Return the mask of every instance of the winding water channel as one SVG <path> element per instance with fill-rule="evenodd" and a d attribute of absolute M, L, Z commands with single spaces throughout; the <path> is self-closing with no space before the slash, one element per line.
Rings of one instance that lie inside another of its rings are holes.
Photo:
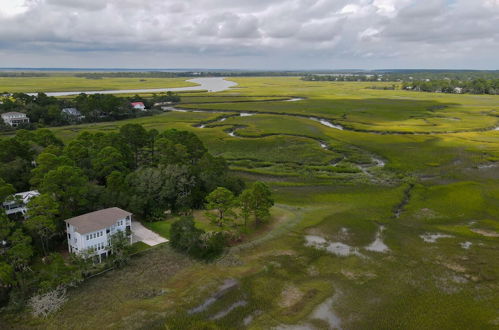
<path fill-rule="evenodd" d="M 82 93 L 89 94 L 123 94 L 146 93 L 174 92 L 198 91 L 219 92 L 224 91 L 232 87 L 237 86 L 237 83 L 227 80 L 224 78 L 212 77 L 214 78 L 195 78 L 186 81 L 198 84 L 198 86 L 185 87 L 169 88 L 145 89 L 133 89 L 113 90 L 91 91 L 79 91 L 57 92 L 47 92 L 46 95 L 58 97 L 59 96 L 65 96 L 78 95 Z M 27 93 L 30 95 L 35 95 L 38 93 Z"/>
<path fill-rule="evenodd" d="M 313 117 L 297 114 L 276 113 L 256 112 L 241 112 L 226 110 L 203 110 L 197 109 L 179 108 L 171 106 L 165 106 L 161 108 L 165 111 L 178 112 L 218 113 L 223 115 L 219 117 L 211 120 L 201 122 L 192 126 L 202 129 L 207 128 L 213 128 L 219 126 L 230 126 L 230 128 L 224 130 L 230 137 L 239 138 L 260 138 L 272 136 L 282 136 L 299 137 L 316 141 L 322 149 L 329 150 L 331 149 L 324 140 L 317 138 L 299 134 L 273 133 L 268 133 L 256 136 L 246 136 L 237 134 L 237 130 L 248 127 L 246 125 L 234 124 L 219 124 L 225 122 L 228 118 L 237 117 L 246 117 L 265 114 L 297 117 L 317 122 L 329 128 L 340 130 L 344 129 L 341 125 L 335 124 L 327 119 L 318 117 Z M 385 162 L 381 159 L 371 155 L 372 164 L 358 164 L 357 166 L 361 172 L 371 177 L 372 175 L 369 170 L 376 167 L 380 167 L 381 168 L 385 166 Z M 336 160 L 330 165 L 335 166 L 340 162 L 347 158 L 343 156 L 342 160 Z"/>
<path fill-rule="evenodd" d="M 208 77 L 204 78 L 195 78 L 186 81 L 197 84 L 198 86 L 167 88 L 145 89 L 101 90 L 103 91 L 78 91 L 56 92 L 47 92 L 46 95 L 55 97 L 64 96 L 78 95 L 82 93 L 89 94 L 138 94 L 143 93 L 178 92 L 198 91 L 219 92 L 225 91 L 238 85 L 237 83 L 226 79 L 222 77 Z M 330 119 L 315 117 L 308 117 L 304 115 L 266 112 L 257 112 L 260 114 L 285 115 L 306 118 L 317 121 L 326 126 L 341 130 L 345 130 L 376 134 L 400 134 L 417 135 L 440 134 L 445 134 L 467 132 L 494 131 L 499 131 L 499 126 L 480 129 L 445 132 L 382 132 L 370 130 L 360 130 L 346 127 L 337 123 L 333 123 Z M 222 111 L 196 110 L 175 108 L 171 108 L 170 111 L 211 112 L 235 112 L 233 111 Z M 290 102 L 295 102 L 305 100 L 301 97 L 294 97 L 281 100 L 269 100 L 269 102 L 281 101 Z M 245 112 L 241 116 L 257 114 L 255 113 Z M 30 95 L 35 95 L 38 93 L 27 93 Z M 254 101 L 258 103 L 263 101 Z"/>

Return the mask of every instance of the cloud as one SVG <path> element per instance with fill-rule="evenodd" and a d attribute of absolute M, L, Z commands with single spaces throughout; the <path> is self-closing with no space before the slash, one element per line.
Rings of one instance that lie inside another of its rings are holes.
<path fill-rule="evenodd" d="M 113 58 L 116 66 L 138 66 L 146 56 L 150 62 L 148 66 L 171 67 L 227 65 L 283 68 L 283 64 L 301 68 L 311 67 L 330 68 L 343 66 L 358 67 L 374 66 L 433 67 L 451 66 L 467 67 L 473 49 L 479 48 L 474 57 L 481 67 L 496 68 L 497 62 L 494 57 L 499 51 L 499 0 L 334 0 L 188 0 L 0 0 L 0 59 L 4 66 L 42 66 L 52 62 L 47 58 L 58 58 L 64 65 L 71 66 L 87 63 L 87 57 L 92 57 L 95 63 L 107 63 L 103 56 Z"/>

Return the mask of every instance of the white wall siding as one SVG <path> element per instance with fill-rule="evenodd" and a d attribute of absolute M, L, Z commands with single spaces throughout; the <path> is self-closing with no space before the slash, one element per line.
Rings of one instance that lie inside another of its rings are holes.
<path fill-rule="evenodd" d="M 119 220 L 110 227 L 100 229 L 93 232 L 82 234 L 78 233 L 75 227 L 67 223 L 67 230 L 68 248 L 70 252 L 80 254 L 92 248 L 96 251 L 91 255 L 99 255 L 108 252 L 109 250 L 110 237 L 119 231 L 126 232 L 126 227 L 129 226 L 131 230 L 131 216 Z M 131 237 L 130 242 L 131 244 Z"/>

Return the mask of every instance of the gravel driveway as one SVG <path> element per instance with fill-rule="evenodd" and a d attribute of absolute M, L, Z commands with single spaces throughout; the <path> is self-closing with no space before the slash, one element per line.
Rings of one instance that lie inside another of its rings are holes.
<path fill-rule="evenodd" d="M 132 242 L 134 243 L 139 242 L 143 242 L 150 246 L 152 246 L 169 241 L 156 233 L 145 227 L 139 222 L 135 221 L 132 221 L 132 235 L 133 233 Z"/>

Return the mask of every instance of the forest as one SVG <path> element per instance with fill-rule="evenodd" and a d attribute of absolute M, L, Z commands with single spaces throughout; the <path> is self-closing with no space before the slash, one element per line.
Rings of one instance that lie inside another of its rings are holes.
<path fill-rule="evenodd" d="M 92 262 L 74 255 L 69 259 L 60 254 L 67 250 L 64 220 L 77 215 L 107 207 L 119 206 L 133 213 L 135 218 L 144 221 L 153 221 L 164 217 L 166 211 L 174 214 L 191 215 L 192 209 L 204 207 L 205 199 L 210 192 L 219 189 L 233 197 L 244 189 L 244 182 L 229 175 L 227 162 L 222 158 L 212 156 L 197 136 L 189 132 L 171 129 L 160 132 L 154 129 L 148 130 L 137 124 L 126 124 L 117 132 L 95 134 L 84 132 L 66 145 L 47 129 L 17 131 L 14 137 L 0 139 L 0 200 L 4 200 L 14 193 L 32 189 L 37 190 L 42 194 L 28 202 L 28 213 L 26 219 L 6 216 L 2 209 L 0 213 L 0 304 L 14 310 L 23 307 L 28 298 L 38 293 L 76 285 L 92 272 Z M 109 261 L 111 265 L 124 262 L 117 257 Z M 214 202 L 213 209 L 221 204 Z"/>

